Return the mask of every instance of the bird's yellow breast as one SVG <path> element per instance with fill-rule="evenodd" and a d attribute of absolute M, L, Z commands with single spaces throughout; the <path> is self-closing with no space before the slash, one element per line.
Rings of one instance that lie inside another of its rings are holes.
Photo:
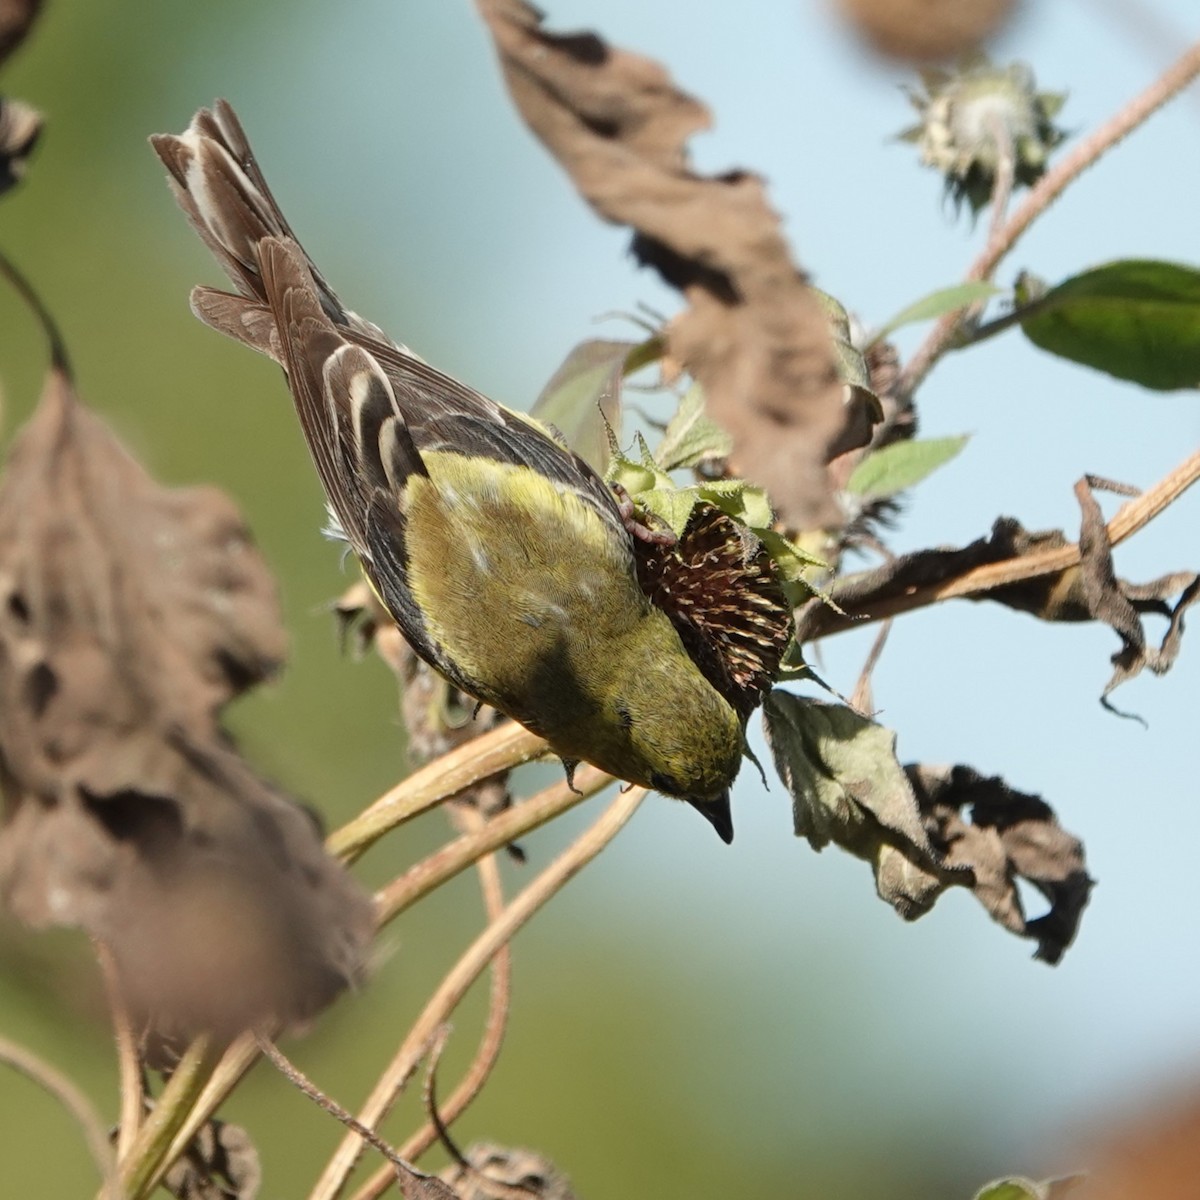
<path fill-rule="evenodd" d="M 649 608 L 634 577 L 630 552 L 617 533 L 590 504 L 529 468 L 442 451 L 423 453 L 429 475 L 411 477 L 404 494 L 409 582 L 432 637 L 479 687 L 480 696 L 511 713 L 537 692 L 539 709 L 552 687 L 563 704 L 572 708 L 588 704 L 589 679 L 606 642 L 622 638 Z"/>

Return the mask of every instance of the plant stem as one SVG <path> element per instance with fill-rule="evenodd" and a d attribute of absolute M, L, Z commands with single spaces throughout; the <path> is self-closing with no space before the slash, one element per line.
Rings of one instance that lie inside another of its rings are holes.
<path fill-rule="evenodd" d="M 1169 101 L 1200 74 L 1200 41 L 1188 48 L 1181 57 L 1147 88 L 1046 172 L 1000 230 L 993 230 L 983 251 L 966 272 L 965 280 L 990 280 L 997 268 L 1036 219 L 1051 205 L 1074 180 Z M 895 389 L 901 397 L 910 398 L 936 363 L 954 344 L 963 314 L 954 312 L 940 319 L 904 369 Z"/>
<path fill-rule="evenodd" d="M 880 602 L 868 613 L 852 608 L 845 613 L 828 609 L 807 640 L 814 640 L 954 598 L 985 598 L 988 592 L 1000 587 L 1030 580 L 1068 570 L 1081 562 L 1078 543 L 980 565 L 954 578 L 914 589 L 902 595 L 890 597 Z M 1192 454 L 1153 487 L 1122 506 L 1107 525 L 1108 538 L 1114 548 L 1147 525 L 1200 479 L 1200 450 Z"/>
<path fill-rule="evenodd" d="M 612 782 L 612 778 L 588 766 L 577 771 L 576 783 L 583 794 L 575 794 L 565 784 L 557 784 L 489 820 L 480 831 L 460 837 L 389 885 L 377 897 L 377 921 L 381 924 L 483 856 L 520 837 L 587 798 Z M 158 1181 L 167 1165 L 184 1152 L 201 1127 L 212 1116 L 260 1055 L 253 1035 L 243 1034 L 227 1048 L 189 1111 L 173 1126 L 174 1137 L 160 1164 L 149 1177 L 149 1187 Z M 492 746 L 471 759 L 479 775 L 453 787 L 454 793 L 501 768 L 492 764 L 495 754 L 525 753 L 531 744 L 536 751 L 545 744 L 521 729 L 529 743 L 512 735 L 498 740 L 495 735 L 521 728 L 507 725 L 467 744 L 461 750 L 487 740 Z M 404 790 L 403 783 L 376 802 L 367 812 L 377 810 Z M 461 760 L 458 749 L 417 773 L 422 776 L 447 759 Z M 366 848 L 356 838 L 347 840 L 352 847 Z M 358 826 L 358 820 L 350 822 L 339 834 Z M 431 791 L 424 783 L 417 794 L 426 795 Z M 382 835 L 382 828 L 370 840 Z"/>
<path fill-rule="evenodd" d="M 371 845 L 392 828 L 430 809 L 479 780 L 541 757 L 548 749 L 543 740 L 514 722 L 510 722 L 467 742 L 423 767 L 381 797 L 363 812 L 328 837 L 327 846 L 330 852 L 348 862 L 353 862 Z"/>
<path fill-rule="evenodd" d="M 93 939 L 93 945 L 103 976 L 113 1028 L 118 1060 L 120 1107 L 116 1138 L 117 1158 L 124 1159 L 129 1153 L 141 1124 L 145 1109 L 144 1077 L 131 1017 L 122 992 L 114 958 L 108 946 L 98 939 Z"/>
<path fill-rule="evenodd" d="M 618 795 L 597 821 L 536 878 L 480 934 L 438 986 L 357 1117 L 367 1127 L 376 1129 L 419 1063 L 438 1030 L 498 950 L 585 865 L 597 856 L 626 824 L 646 796 L 645 788 L 632 788 Z M 361 1151 L 363 1142 L 356 1135 L 347 1135 L 311 1194 L 310 1200 L 333 1200 L 340 1192 Z M 373 1176 L 355 1198 L 360 1200 L 379 1195 L 394 1179 L 389 1167 L 387 1178 Z"/>
<path fill-rule="evenodd" d="M 150 1192 L 165 1168 L 176 1156 L 170 1153 L 175 1135 L 185 1124 L 211 1073 L 214 1062 L 214 1052 L 210 1039 L 200 1036 L 187 1048 L 146 1120 L 141 1126 L 128 1155 L 119 1162 L 120 1184 L 129 1200 L 140 1200 Z"/>
<path fill-rule="evenodd" d="M 6 1038 L 0 1037 L 0 1061 L 22 1074 L 58 1101 L 79 1126 L 88 1149 L 105 1184 L 102 1194 L 106 1200 L 114 1200 L 124 1195 L 115 1179 L 115 1164 L 104 1123 L 86 1095 L 64 1074 L 33 1052 Z"/>
<path fill-rule="evenodd" d="M 550 787 L 490 819 L 479 831 L 465 834 L 430 855 L 376 893 L 377 922 L 381 926 L 485 855 L 504 846 L 593 796 L 613 782 L 612 777 L 587 765 L 577 770 L 574 790 L 564 781 Z"/>
<path fill-rule="evenodd" d="M 474 1058 L 456 1089 L 440 1108 L 439 1114 L 443 1127 L 447 1127 L 459 1117 L 478 1095 L 496 1065 L 506 1030 L 511 994 L 511 944 L 505 944 L 497 953 L 492 963 L 492 973 L 488 1012 L 482 1037 Z M 503 912 L 504 898 L 497 856 L 493 853 L 479 860 L 477 865 L 487 921 L 492 922 L 499 919 Z M 431 1119 L 404 1143 L 399 1152 L 403 1159 L 414 1162 L 438 1139 L 438 1133 Z M 486 820 L 477 811 L 469 811 L 463 817 L 481 829 Z"/>

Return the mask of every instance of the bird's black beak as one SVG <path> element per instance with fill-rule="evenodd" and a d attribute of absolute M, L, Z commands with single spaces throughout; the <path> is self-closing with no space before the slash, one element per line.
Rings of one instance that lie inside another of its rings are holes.
<path fill-rule="evenodd" d="M 730 845 L 734 836 L 730 799 L 728 791 L 724 791 L 717 798 L 687 798 L 687 802 L 691 805 L 709 821 L 723 842 Z"/>

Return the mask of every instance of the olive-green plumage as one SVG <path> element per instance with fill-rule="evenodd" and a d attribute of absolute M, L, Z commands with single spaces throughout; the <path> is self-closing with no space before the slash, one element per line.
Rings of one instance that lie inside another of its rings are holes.
<path fill-rule="evenodd" d="M 742 722 L 690 659 L 666 614 L 649 602 L 637 581 L 631 534 L 609 487 L 545 428 L 439 373 L 342 306 L 295 240 L 263 180 L 233 110 L 219 101 L 212 113 L 202 109 L 184 135 L 153 138 L 185 213 L 236 284 L 239 296 L 197 287 L 192 307 L 205 322 L 277 360 L 287 374 L 299 417 L 340 534 L 351 544 L 382 601 L 417 652 L 464 690 L 533 729 L 568 763 L 583 759 L 621 778 L 688 800 L 706 815 L 726 841 L 732 837 L 727 790 L 739 768 L 743 745 Z"/>

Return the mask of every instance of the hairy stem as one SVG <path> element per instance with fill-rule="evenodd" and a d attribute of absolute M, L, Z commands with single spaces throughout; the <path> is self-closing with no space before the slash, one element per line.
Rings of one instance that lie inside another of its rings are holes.
<path fill-rule="evenodd" d="M 211 1073 L 214 1062 L 214 1051 L 209 1039 L 201 1037 L 195 1040 L 184 1053 L 146 1120 L 141 1126 L 128 1155 L 119 1162 L 120 1183 L 128 1200 L 140 1200 L 150 1192 L 164 1170 L 177 1155 L 170 1154 L 177 1132 L 188 1118 Z"/>

